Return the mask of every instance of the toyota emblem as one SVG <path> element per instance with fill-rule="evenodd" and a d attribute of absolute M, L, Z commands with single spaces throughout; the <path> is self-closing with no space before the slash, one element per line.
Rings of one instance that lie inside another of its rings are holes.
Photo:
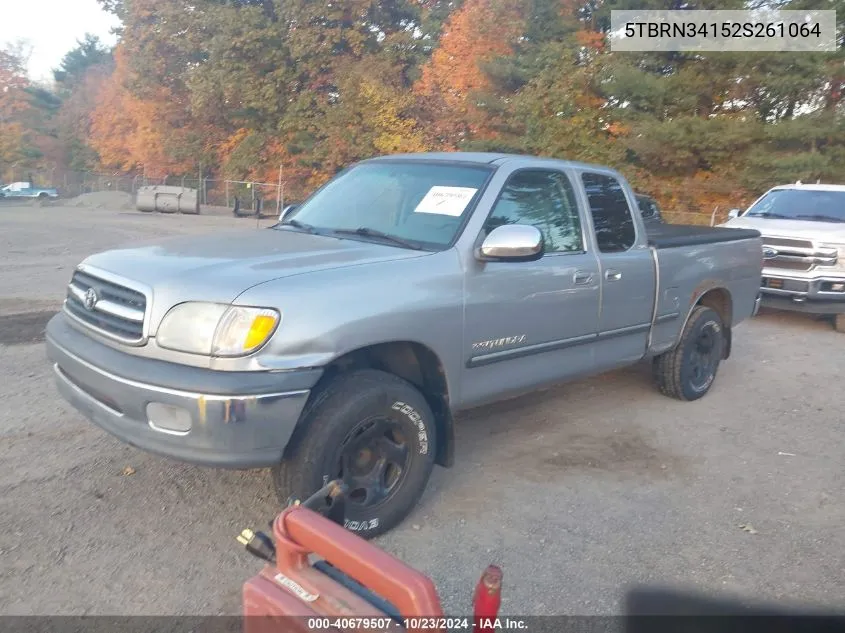
<path fill-rule="evenodd" d="M 775 248 L 768 247 L 763 248 L 763 253 L 764 259 L 773 259 L 777 257 L 779 253 Z"/>
<path fill-rule="evenodd" d="M 94 309 L 96 305 L 99 300 L 99 296 L 94 288 L 88 288 L 84 295 L 83 303 L 85 308 L 90 311 Z"/>

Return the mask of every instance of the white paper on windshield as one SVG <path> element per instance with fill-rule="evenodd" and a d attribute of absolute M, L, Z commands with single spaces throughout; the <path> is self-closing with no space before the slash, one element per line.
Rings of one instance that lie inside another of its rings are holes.
<path fill-rule="evenodd" d="M 472 188 L 444 186 L 433 186 L 416 207 L 414 212 L 444 215 L 456 217 L 461 215 L 478 189 Z"/>

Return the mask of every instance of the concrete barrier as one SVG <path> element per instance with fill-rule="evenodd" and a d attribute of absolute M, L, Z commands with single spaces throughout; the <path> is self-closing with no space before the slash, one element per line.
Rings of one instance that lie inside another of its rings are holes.
<path fill-rule="evenodd" d="M 136 208 L 143 212 L 149 212 L 195 214 L 199 214 L 200 210 L 197 189 L 185 188 L 178 186 L 155 185 L 139 187 L 136 198 Z"/>

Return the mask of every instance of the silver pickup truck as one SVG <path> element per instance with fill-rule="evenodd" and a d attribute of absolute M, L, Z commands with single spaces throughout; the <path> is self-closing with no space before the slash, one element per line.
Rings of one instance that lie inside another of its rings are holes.
<path fill-rule="evenodd" d="M 270 228 L 131 246 L 90 256 L 73 272 L 63 310 L 47 324 L 47 347 L 61 394 L 92 421 L 129 444 L 159 455 L 204 465 L 235 468 L 271 467 L 278 496 L 305 498 L 329 479 L 342 478 L 349 486 L 346 527 L 368 538 L 392 528 L 408 514 L 423 492 L 434 464 L 450 466 L 454 460 L 453 417 L 457 411 L 650 359 L 661 392 L 681 400 L 697 400 L 710 389 L 721 360 L 729 357 L 734 326 L 755 314 L 761 278 L 761 239 L 756 230 L 660 225 L 646 232 L 629 185 L 617 172 L 600 166 L 504 154 L 435 153 L 378 157 L 350 166 Z"/>
<path fill-rule="evenodd" d="M 761 305 L 777 309 L 832 316 L 837 331 L 845 333 L 845 186 L 837 185 L 796 183 L 772 188 L 757 200 L 743 213 L 736 209 L 731 212 L 731 219 L 721 226 L 756 229 L 763 235 L 763 251 L 764 261 Z"/>

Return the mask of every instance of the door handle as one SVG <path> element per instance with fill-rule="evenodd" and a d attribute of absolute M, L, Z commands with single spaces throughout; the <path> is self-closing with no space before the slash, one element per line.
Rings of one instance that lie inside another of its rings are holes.
<path fill-rule="evenodd" d="M 575 284 L 580 285 L 586 285 L 592 283 L 593 276 L 591 273 L 583 272 L 578 271 L 574 273 L 573 279 Z"/>
<path fill-rule="evenodd" d="M 605 273 L 605 279 L 609 281 L 617 281 L 621 279 L 622 275 L 620 271 L 609 269 Z"/>

